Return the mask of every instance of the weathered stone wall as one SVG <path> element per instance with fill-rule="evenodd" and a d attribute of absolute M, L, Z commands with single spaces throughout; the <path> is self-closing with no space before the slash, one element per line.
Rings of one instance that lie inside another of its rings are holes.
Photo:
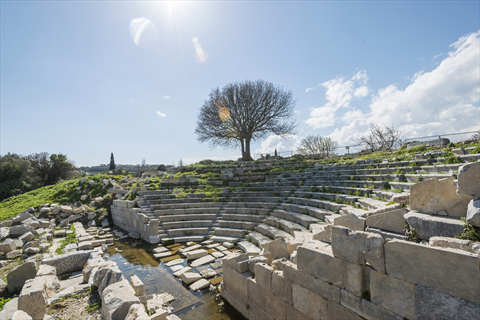
<path fill-rule="evenodd" d="M 114 200 L 113 204 L 111 207 L 111 213 L 114 224 L 119 227 L 133 234 L 138 233 L 140 238 L 152 244 L 159 243 L 158 231 L 159 223 L 158 219 L 152 219 L 145 215 L 140 208 L 133 208 L 134 204 L 134 201 Z"/>
<path fill-rule="evenodd" d="M 360 231 L 353 231 L 340 226 L 332 226 L 332 245 L 318 241 L 309 241 L 297 248 L 296 263 L 283 259 L 274 260 L 270 265 L 265 263 L 256 263 L 245 255 L 227 257 L 223 261 L 223 271 L 222 296 L 236 309 L 249 319 L 416 319 L 480 319 L 480 255 L 460 250 L 436 247 L 400 240 L 393 240 L 386 242 L 378 234 Z"/>

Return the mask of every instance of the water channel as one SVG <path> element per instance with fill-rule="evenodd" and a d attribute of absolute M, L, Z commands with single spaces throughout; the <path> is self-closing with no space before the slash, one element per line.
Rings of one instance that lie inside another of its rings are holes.
<path fill-rule="evenodd" d="M 153 249 L 159 246 L 149 244 L 144 241 L 128 238 L 121 240 L 117 240 L 108 250 L 107 260 L 115 261 L 126 279 L 129 281 L 132 275 L 137 275 L 144 284 L 147 295 L 156 294 L 168 293 L 174 296 L 175 298 L 171 305 L 172 313 L 178 316 L 183 320 L 199 320 L 203 319 L 214 320 L 244 320 L 245 318 L 226 302 L 223 307 L 219 306 L 216 297 L 218 290 L 212 291 L 209 288 L 195 292 L 193 292 L 183 285 L 181 279 L 174 278 L 172 268 L 165 266 L 166 261 L 181 257 L 177 255 L 158 261 L 153 258 Z M 203 269 L 209 267 L 213 269 L 218 273 L 218 277 L 222 276 L 221 258 L 208 265 L 192 268 L 194 272 L 200 273 Z M 177 244 L 172 246 L 166 246 L 172 251 L 180 249 L 181 245 Z M 187 260 L 178 266 L 187 267 Z"/>

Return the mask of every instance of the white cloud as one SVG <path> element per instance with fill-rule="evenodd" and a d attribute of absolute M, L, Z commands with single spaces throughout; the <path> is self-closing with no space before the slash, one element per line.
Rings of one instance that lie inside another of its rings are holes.
<path fill-rule="evenodd" d="M 159 111 L 156 111 L 157 115 L 159 115 L 161 117 L 166 117 L 166 114 Z"/>
<path fill-rule="evenodd" d="M 168 95 L 166 95 L 162 98 L 167 99 L 172 98 Z"/>
<path fill-rule="evenodd" d="M 128 101 L 129 102 L 133 102 L 136 101 L 132 98 L 129 98 Z"/>
<path fill-rule="evenodd" d="M 295 110 L 294 113 L 300 115 L 301 113 L 301 111 Z"/>
<path fill-rule="evenodd" d="M 369 90 L 367 86 L 362 86 L 355 90 L 354 96 L 359 98 L 367 96 L 369 92 Z"/>
<path fill-rule="evenodd" d="M 344 114 L 342 119 L 345 125 L 336 129 L 330 136 L 342 144 L 351 144 L 351 139 L 364 133 L 368 130 L 368 123 L 373 122 L 385 125 L 394 125 L 399 128 L 405 138 L 461 132 L 478 130 L 480 123 L 480 108 L 476 105 L 480 99 L 480 81 L 478 52 L 480 48 L 479 31 L 462 37 L 450 47 L 454 49 L 448 53 L 445 58 L 434 70 L 426 72 L 422 70 L 413 75 L 411 84 L 404 89 L 399 88 L 393 84 L 378 90 L 377 94 L 372 97 L 368 112 L 364 114 L 357 109 L 351 109 Z"/>
<path fill-rule="evenodd" d="M 350 79 L 346 79 L 342 77 L 338 77 L 320 84 L 318 86 L 323 86 L 326 90 L 326 98 L 327 102 L 324 106 L 311 109 L 310 118 L 305 122 L 314 128 L 322 128 L 334 126 L 337 119 L 336 114 L 337 111 L 342 108 L 351 108 L 351 103 L 354 98 L 359 98 L 367 96 L 369 91 L 366 85 L 368 78 L 367 74 L 365 70 L 360 70 Z"/>
<path fill-rule="evenodd" d="M 313 87 L 309 87 L 311 88 L 307 88 L 306 90 L 307 94 L 309 91 L 312 91 L 316 89 Z"/>
<path fill-rule="evenodd" d="M 255 150 L 254 154 L 266 154 L 268 153 L 273 154 L 276 148 L 277 152 L 286 151 L 296 150 L 300 143 L 301 139 L 298 135 L 289 135 L 284 138 L 276 135 L 270 135 L 267 139 L 263 141 L 260 147 Z"/>

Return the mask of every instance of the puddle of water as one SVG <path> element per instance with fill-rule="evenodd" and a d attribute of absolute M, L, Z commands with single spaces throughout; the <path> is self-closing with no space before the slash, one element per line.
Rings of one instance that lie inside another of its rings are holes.
<path fill-rule="evenodd" d="M 215 299 L 216 293 L 207 289 L 196 292 L 195 293 L 183 286 L 182 281 L 174 277 L 171 269 L 163 264 L 173 259 L 163 259 L 160 261 L 154 260 L 152 251 L 158 245 L 151 245 L 141 240 L 127 239 L 122 240 L 115 241 L 113 245 L 109 247 L 109 255 L 108 260 L 115 261 L 126 279 L 129 281 L 132 275 L 137 275 L 144 284 L 147 295 L 152 294 L 159 294 L 167 292 L 173 295 L 176 299 L 172 302 L 171 307 L 173 308 L 172 313 L 178 316 L 183 320 L 197 320 L 201 319 L 212 320 L 245 320 L 245 318 L 227 303 L 222 310 Z M 207 266 L 218 272 L 218 278 L 222 276 L 222 271 L 220 259 L 216 259 L 216 262 L 208 265 L 193 268 L 194 271 L 199 272 Z M 183 245 L 176 245 L 172 246 L 168 246 L 170 251 L 176 251 L 183 247 Z M 179 266 L 187 266 L 186 260 Z M 214 281 L 221 281 L 219 278 Z"/>

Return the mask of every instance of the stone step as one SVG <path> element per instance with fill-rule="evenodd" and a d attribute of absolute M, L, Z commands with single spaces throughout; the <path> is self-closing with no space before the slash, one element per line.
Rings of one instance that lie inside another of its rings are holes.
<path fill-rule="evenodd" d="M 253 244 L 247 241 L 241 241 L 237 243 L 238 247 L 250 256 L 253 255 L 258 255 L 260 252 L 262 250 Z"/>
<path fill-rule="evenodd" d="M 282 210 L 274 210 L 271 214 L 272 216 L 287 220 L 289 220 L 298 224 L 300 224 L 307 228 L 312 223 L 316 223 L 320 220 L 319 219 L 311 217 L 311 216 L 294 212 Z"/>
<path fill-rule="evenodd" d="M 171 215 L 161 216 L 155 217 L 161 222 L 159 223 L 170 222 L 182 221 L 203 220 L 213 220 L 217 218 L 217 214 L 206 214 L 201 213 L 197 214 L 185 214 Z"/>
<path fill-rule="evenodd" d="M 286 238 L 288 239 L 293 238 L 290 234 L 284 231 L 280 230 L 275 227 L 265 224 L 260 224 L 256 227 L 256 231 L 272 239 L 280 238 L 281 237 Z"/>
<path fill-rule="evenodd" d="M 269 225 L 273 226 L 280 230 L 283 230 L 287 232 L 291 235 L 293 236 L 295 231 L 307 232 L 308 230 L 302 226 L 296 223 L 283 219 L 275 217 L 267 217 L 265 222 Z"/>
<path fill-rule="evenodd" d="M 239 221 L 258 222 L 260 222 L 263 218 L 264 220 L 265 215 L 258 215 L 240 214 L 222 214 L 221 216 L 222 220 Z"/>
<path fill-rule="evenodd" d="M 205 208 L 193 208 L 179 209 L 175 209 L 155 210 L 154 212 L 156 216 L 174 215 L 195 214 L 216 214 L 220 211 L 218 207 L 207 207 Z"/>
<path fill-rule="evenodd" d="M 188 228 L 205 227 L 212 227 L 212 221 L 210 220 L 204 220 L 206 221 L 200 220 L 193 220 L 191 221 L 186 221 L 166 222 L 162 223 L 162 225 L 165 230 L 172 229 Z"/>
<path fill-rule="evenodd" d="M 242 238 L 247 230 L 240 229 L 222 228 L 216 228 L 214 229 L 216 237 L 217 236 L 224 236 L 229 237 Z"/>
<path fill-rule="evenodd" d="M 243 229 L 248 230 L 253 230 L 254 228 L 259 222 L 252 222 L 238 221 L 220 220 L 218 223 L 218 227 L 223 228 Z"/>
<path fill-rule="evenodd" d="M 460 234 L 465 227 L 465 223 L 459 220 L 459 218 L 426 214 L 415 211 L 411 211 L 403 216 L 411 228 L 415 228 L 415 234 L 417 238 L 427 240 L 434 236 L 453 237 Z"/>
<path fill-rule="evenodd" d="M 161 242 L 164 243 L 169 243 L 170 241 L 176 243 L 195 242 L 200 242 L 207 238 L 209 236 L 205 235 L 195 235 L 191 236 L 183 236 L 173 237 L 161 238 Z"/>
<path fill-rule="evenodd" d="M 182 237 L 194 235 L 204 235 L 208 234 L 209 230 L 209 228 L 205 228 L 201 227 L 203 228 L 188 228 L 174 229 L 170 229 L 166 230 L 170 238 L 177 237 Z"/>
<path fill-rule="evenodd" d="M 242 239 L 234 237 L 221 236 L 213 235 L 215 236 L 211 236 L 210 239 L 211 240 L 215 242 L 219 242 L 221 243 L 225 242 L 236 243 Z"/>
<path fill-rule="evenodd" d="M 251 241 L 259 247 L 262 248 L 266 245 L 265 244 L 269 243 L 273 240 L 269 238 L 258 232 L 250 231 L 248 235 L 246 236 L 247 238 L 250 237 Z"/>
<path fill-rule="evenodd" d="M 326 210 L 313 207 L 307 205 L 289 204 L 282 204 L 281 206 L 284 210 L 297 213 L 303 214 L 307 214 L 316 218 L 319 219 L 323 220 L 325 215 L 328 215 L 332 213 L 331 211 L 326 211 Z"/>

